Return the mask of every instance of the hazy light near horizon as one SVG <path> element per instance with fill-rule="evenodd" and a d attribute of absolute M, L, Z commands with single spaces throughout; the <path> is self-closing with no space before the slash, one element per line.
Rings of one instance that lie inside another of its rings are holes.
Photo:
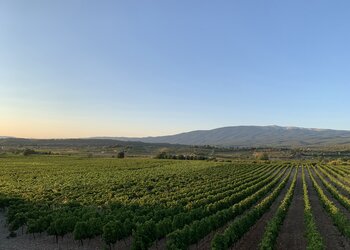
<path fill-rule="evenodd" d="M 26 119 L 24 120 L 5 120 L 0 125 L 1 135 L 13 136 L 23 138 L 36 138 L 40 139 L 59 138 L 81 138 L 101 136 L 120 137 L 126 136 L 129 137 L 141 137 L 150 136 L 165 135 L 169 133 L 173 134 L 183 132 L 179 130 L 172 130 L 162 131 L 161 127 L 155 134 L 153 129 L 146 127 L 140 130 L 140 126 L 135 126 L 135 124 L 130 124 L 129 126 L 107 125 L 100 124 L 97 126 L 87 121 L 74 122 L 66 121 L 55 121 L 39 120 L 41 121 Z"/>
<path fill-rule="evenodd" d="M 21 137 L 50 138 L 101 136 L 135 136 L 164 135 L 193 130 L 239 125 L 275 125 L 321 128 L 350 129 L 350 119 L 348 115 L 350 84 L 349 62 L 350 58 L 350 19 L 348 13 L 350 2 L 344 1 L 333 3 L 326 1 L 224 1 L 220 2 L 184 1 L 165 2 L 161 1 L 109 1 L 103 2 L 71 1 L 32 1 L 17 0 L 0 2 L 0 135 Z"/>

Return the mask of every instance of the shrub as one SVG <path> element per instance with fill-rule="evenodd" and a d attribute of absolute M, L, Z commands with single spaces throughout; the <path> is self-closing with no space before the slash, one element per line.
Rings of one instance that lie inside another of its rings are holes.
<path fill-rule="evenodd" d="M 26 149 L 23 151 L 23 155 L 25 156 L 34 155 L 32 154 L 37 154 L 37 152 L 35 150 L 31 149 Z"/>
<path fill-rule="evenodd" d="M 117 154 L 117 158 L 125 158 L 125 153 L 126 152 L 122 151 Z"/>

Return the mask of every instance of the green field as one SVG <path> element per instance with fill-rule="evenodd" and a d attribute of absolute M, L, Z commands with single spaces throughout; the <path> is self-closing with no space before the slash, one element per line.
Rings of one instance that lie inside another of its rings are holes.
<path fill-rule="evenodd" d="M 134 241 L 132 245 L 142 244 L 151 245 L 157 238 L 161 238 L 172 232 L 196 220 L 206 217 L 231 206 L 240 199 L 253 193 L 258 187 L 238 197 L 234 195 L 252 183 L 258 183 L 276 170 L 276 166 L 268 165 L 219 163 L 213 162 L 140 159 L 86 158 L 53 156 L 34 156 L 0 158 L 1 181 L 0 188 L 1 198 L 0 203 L 2 207 L 8 207 L 8 215 L 9 227 L 12 231 L 26 225 L 29 233 L 37 233 L 45 231 L 58 237 L 74 231 L 75 239 L 91 238 L 102 234 L 106 244 L 112 244 L 116 241 L 137 233 L 151 224 L 153 229 L 158 229 L 147 239 L 144 234 L 139 236 L 139 242 Z M 119 230 L 109 237 L 108 226 Z M 79 234 L 79 226 L 83 232 Z"/>
<path fill-rule="evenodd" d="M 246 242 L 253 242 L 255 248 L 268 249 L 286 241 L 283 237 L 283 230 L 290 230 L 290 237 L 303 238 L 306 243 L 319 249 L 324 247 L 322 238 L 315 223 L 313 208 L 315 202 L 324 207 L 324 212 L 334 223 L 341 234 L 350 238 L 350 221 L 337 204 L 328 199 L 336 199 L 341 205 L 350 210 L 349 189 L 350 170 L 345 166 L 339 166 L 307 164 L 302 167 L 298 163 L 274 162 L 257 162 L 247 161 L 227 162 L 142 159 L 91 158 L 75 156 L 9 156 L 0 158 L 0 206 L 6 214 L 8 232 L 16 233 L 22 230 L 32 237 L 30 242 L 35 242 L 35 236 L 46 234 L 58 243 L 69 237 L 82 246 L 85 240 L 100 239 L 99 249 L 109 248 L 118 249 L 187 249 L 195 246 L 200 249 L 226 249 L 237 244 L 238 249 L 250 249 Z M 288 228 L 288 222 L 299 219 L 298 227 Z M 262 230 L 258 239 L 252 235 L 259 231 L 259 226 Z M 295 216 L 288 215 L 288 210 L 291 205 L 291 211 Z M 332 196 L 322 193 L 326 189 Z M 46 249 L 44 246 L 33 249 Z M 293 236 L 294 228 L 298 232 Z M 308 189 L 311 194 L 309 199 Z"/>

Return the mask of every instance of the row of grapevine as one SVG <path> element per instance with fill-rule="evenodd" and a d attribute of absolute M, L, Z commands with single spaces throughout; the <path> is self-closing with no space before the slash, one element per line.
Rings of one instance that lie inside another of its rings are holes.
<path fill-rule="evenodd" d="M 350 173 L 350 170 L 347 168 L 342 167 L 344 166 L 328 166 L 331 168 L 339 174 L 340 174 L 345 177 L 349 177 Z"/>
<path fill-rule="evenodd" d="M 183 189 L 181 192 L 175 191 L 167 196 L 158 201 L 164 203 L 176 199 L 177 204 L 181 204 L 184 206 L 187 204 L 192 204 L 194 200 L 196 202 L 209 196 L 216 195 L 220 193 L 224 193 L 225 191 L 229 191 L 233 188 L 239 185 L 248 178 L 249 179 L 253 179 L 257 177 L 254 175 L 262 171 L 268 170 L 265 165 L 257 166 L 253 166 L 249 165 L 236 168 L 235 171 L 232 171 L 233 173 L 228 172 L 228 176 L 223 176 L 222 179 L 209 181 L 202 183 L 192 183 L 195 187 L 191 189 Z M 235 176 L 240 176 L 239 180 L 233 177 Z"/>
<path fill-rule="evenodd" d="M 349 195 L 350 193 L 350 186 L 343 184 L 346 183 L 346 178 L 340 175 L 335 172 L 330 168 L 326 165 L 325 165 L 319 168 L 322 173 L 327 177 L 335 184 L 339 187 L 346 191 Z M 342 181 L 339 181 L 340 180 Z"/>
<path fill-rule="evenodd" d="M 314 171 L 328 191 L 329 191 L 334 198 L 340 202 L 343 206 L 349 210 L 350 210 L 350 199 L 343 195 L 331 184 L 327 181 L 325 179 L 319 172 L 325 173 L 321 167 L 320 167 L 316 170 L 314 167 L 313 169 Z M 328 176 L 333 182 L 335 181 L 333 177 L 329 175 Z M 318 170 L 320 171 L 317 171 Z"/>
<path fill-rule="evenodd" d="M 321 250 L 325 249 L 325 244 L 324 246 L 323 240 L 317 228 L 313 214 L 308 192 L 308 187 L 305 179 L 305 175 L 304 166 L 302 168 L 303 196 L 304 202 L 304 218 L 306 230 L 307 248 L 309 250 Z"/>
<path fill-rule="evenodd" d="M 247 176 L 243 175 L 240 180 L 226 186 L 224 191 L 220 189 L 214 190 L 215 194 L 207 193 L 203 192 L 202 194 L 205 198 L 198 198 L 191 202 L 186 204 L 186 208 L 195 208 L 203 206 L 217 202 L 233 195 L 248 187 L 257 183 L 264 179 L 272 174 L 277 170 L 273 168 L 266 168 L 262 171 L 258 172 L 259 170 L 252 172 L 247 173 Z"/>
<path fill-rule="evenodd" d="M 203 198 L 206 194 L 211 195 L 217 194 L 219 192 L 224 192 L 230 190 L 232 185 L 237 185 L 241 180 L 241 179 L 252 178 L 261 171 L 269 169 L 264 165 L 256 166 L 247 165 L 249 166 L 243 166 L 238 168 L 230 175 L 225 177 L 221 180 L 216 180 L 218 181 L 201 184 L 192 190 L 186 190 L 187 192 L 182 194 L 182 197 L 178 194 L 175 193 L 176 197 L 181 198 L 183 197 L 187 199 L 187 201 L 196 200 Z M 232 178 L 234 176 L 240 176 L 240 179 Z M 271 166 L 272 170 L 275 166 Z"/>
<path fill-rule="evenodd" d="M 313 185 L 319 197 L 321 202 L 325 209 L 332 219 L 334 223 L 342 234 L 348 238 L 350 238 L 350 222 L 342 212 L 336 207 L 332 201 L 328 199 L 328 198 L 324 193 L 322 189 L 316 181 L 309 167 L 307 167 L 308 173 L 311 179 Z"/>
<path fill-rule="evenodd" d="M 154 218 L 150 221 L 146 221 L 144 224 L 155 223 L 156 233 L 151 237 L 147 236 L 143 237 L 144 234 L 138 231 L 144 231 L 144 227 L 145 227 L 142 223 L 137 226 L 133 234 L 134 241 L 132 246 L 135 250 L 140 246 L 150 246 L 155 240 L 160 239 L 164 237 L 169 233 L 183 227 L 187 224 L 189 224 L 196 220 L 203 218 L 223 209 L 228 206 L 236 202 L 241 199 L 242 195 L 244 196 L 248 195 L 240 191 L 247 189 L 248 191 L 255 187 L 257 183 L 261 183 L 264 179 L 264 183 L 268 182 L 267 178 L 270 177 L 271 178 L 279 172 L 277 172 L 271 177 L 271 174 L 276 170 L 267 168 L 268 171 L 265 170 L 258 174 L 252 179 L 250 178 L 245 180 L 239 181 L 239 185 L 230 190 L 230 195 L 226 197 L 222 197 L 218 200 L 216 196 L 214 196 L 205 200 L 208 202 L 200 207 L 194 206 L 191 210 L 182 212 L 174 215 L 162 217 L 161 221 L 154 220 Z M 257 186 L 254 190 L 258 190 Z M 222 194 L 218 194 L 219 198 Z"/>
<path fill-rule="evenodd" d="M 13 231 L 24 228 L 31 234 L 46 232 L 58 239 L 72 232 L 75 240 L 81 241 L 101 236 L 108 246 L 133 235 L 133 249 L 144 249 L 167 235 L 171 243 L 171 234 L 190 226 L 195 229 L 197 239 L 207 233 L 207 222 L 211 221 L 216 227 L 242 213 L 273 188 L 284 174 L 287 168 L 281 164 L 255 164 L 173 161 L 166 161 L 139 159 L 89 159 L 59 156 L 55 157 L 35 156 L 24 160 L 21 158 L 1 159 L 0 207 L 6 207 L 9 229 Z"/>
<path fill-rule="evenodd" d="M 176 228 L 173 227 L 171 233 L 167 235 L 167 244 L 168 248 L 174 248 L 185 249 L 188 245 L 196 243 L 196 242 L 207 234 L 223 225 L 228 220 L 233 218 L 242 212 L 252 204 L 277 183 L 281 176 L 285 173 L 286 169 L 281 173 L 277 172 L 267 178 L 262 180 L 258 183 L 238 192 L 234 196 L 228 197 L 226 202 L 221 204 L 214 210 L 213 209 L 209 210 L 205 209 L 203 216 L 199 217 L 195 220 L 187 219 L 189 220 L 184 219 L 184 223 L 180 227 Z M 216 211 L 213 215 L 212 211 Z"/>
<path fill-rule="evenodd" d="M 260 244 L 260 249 L 263 250 L 270 250 L 274 249 L 274 247 L 280 228 L 282 225 L 288 211 L 288 209 L 292 200 L 295 188 L 298 171 L 299 168 L 297 168 L 295 173 L 293 179 L 292 183 L 287 192 L 285 196 L 277 210 L 276 214 L 274 216 L 269 222 L 266 227 L 262 240 Z"/>
<path fill-rule="evenodd" d="M 288 174 L 278 186 L 271 193 L 271 194 L 266 197 L 258 204 L 242 216 L 229 225 L 223 234 L 216 234 L 212 242 L 212 249 L 215 250 L 227 249 L 236 242 L 248 231 L 250 227 L 254 225 L 259 218 L 264 214 L 278 196 L 287 183 L 290 177 L 292 170 L 292 168 Z"/>

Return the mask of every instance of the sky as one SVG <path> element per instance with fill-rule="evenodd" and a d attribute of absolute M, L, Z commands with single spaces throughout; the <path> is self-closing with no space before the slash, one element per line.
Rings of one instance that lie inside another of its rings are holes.
<path fill-rule="evenodd" d="M 72 0 L 32 1 L 4 0 L 0 2 L 0 135 L 37 138 L 56 138 L 102 136 L 140 136 L 173 134 L 186 131 L 240 125 L 272 125 L 343 129 L 350 130 L 350 1 L 297 1 L 246 0 L 238 1 L 172 0 L 106 1 Z"/>

